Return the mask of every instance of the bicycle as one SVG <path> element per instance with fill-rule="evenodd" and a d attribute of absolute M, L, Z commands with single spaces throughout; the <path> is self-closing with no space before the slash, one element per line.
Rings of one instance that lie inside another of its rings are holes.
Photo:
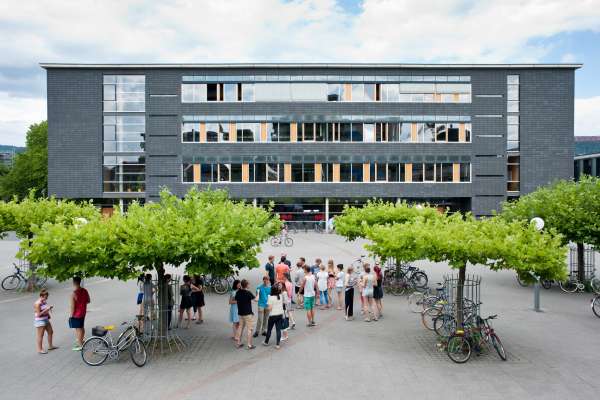
<path fill-rule="evenodd" d="M 552 280 L 540 280 L 540 284 L 542 288 L 547 289 L 551 289 L 552 285 L 555 282 Z M 520 278 L 520 277 L 517 273 L 516 279 L 519 285 L 523 287 L 529 287 L 530 283 L 527 282 Z"/>
<path fill-rule="evenodd" d="M 412 266 L 409 264 L 402 264 L 399 266 L 393 267 L 387 275 L 386 280 L 384 282 L 384 286 L 389 285 L 388 292 L 393 295 L 400 295 L 414 292 L 415 291 L 427 291 L 428 278 L 425 272 L 416 267 Z"/>
<path fill-rule="evenodd" d="M 114 325 L 102 326 L 97 326 L 91 329 L 93 336 L 84 341 L 81 351 L 82 359 L 87 365 L 94 366 L 102 365 L 108 359 L 117 360 L 121 352 L 128 350 L 132 361 L 138 367 L 142 367 L 146 364 L 148 357 L 145 344 L 141 339 L 141 335 L 139 329 L 135 326 L 124 321 L 121 325 L 127 325 L 124 331 L 120 334 L 115 342 L 111 333 L 115 329 Z"/>
<path fill-rule="evenodd" d="M 596 295 L 591 301 L 591 303 L 590 305 L 593 313 L 599 318 L 600 318 L 600 295 Z"/>
<path fill-rule="evenodd" d="M 20 287 L 22 288 L 27 287 L 30 278 L 27 277 L 22 269 L 14 263 L 12 264 L 15 268 L 15 272 L 11 275 L 4 278 L 1 283 L 1 287 L 5 290 L 14 290 Z M 47 277 L 35 275 L 35 286 L 40 288 L 44 286 L 47 281 Z"/>
<path fill-rule="evenodd" d="M 432 295 L 430 289 L 426 289 L 425 291 L 414 291 L 408 298 L 408 302 L 409 310 L 414 313 L 419 313 L 423 312 L 427 308 L 433 306 L 438 301 L 446 299 L 444 291 L 444 288 L 441 283 L 437 283 L 436 291 L 436 295 Z"/>
<path fill-rule="evenodd" d="M 231 288 L 233 281 L 232 277 L 227 278 L 209 277 L 203 276 L 203 280 L 205 284 L 205 286 L 210 288 L 216 293 L 222 295 L 227 293 Z"/>
<path fill-rule="evenodd" d="M 270 241 L 271 246 L 275 247 L 279 247 L 283 244 L 287 247 L 292 247 L 294 243 L 292 238 L 288 236 L 287 232 L 283 232 L 277 236 L 273 236 Z"/>
<path fill-rule="evenodd" d="M 324 233 L 325 230 L 323 226 L 321 221 L 316 221 L 314 225 L 314 231 L 317 233 Z"/>
<path fill-rule="evenodd" d="M 497 352 L 502 361 L 507 361 L 507 355 L 502 343 L 491 325 L 490 320 L 497 318 L 497 315 L 492 315 L 485 319 L 478 317 L 477 322 L 477 326 L 470 326 L 463 324 L 463 329 L 456 331 L 448 340 L 446 349 L 448 357 L 455 363 L 465 363 L 470 359 L 473 349 L 479 353 L 483 345 L 489 346 L 490 342 Z"/>
<path fill-rule="evenodd" d="M 567 280 L 562 282 L 559 282 L 559 286 L 564 292 L 568 293 L 583 292 L 585 289 L 585 284 L 579 281 L 579 279 L 573 274 L 571 274 Z"/>

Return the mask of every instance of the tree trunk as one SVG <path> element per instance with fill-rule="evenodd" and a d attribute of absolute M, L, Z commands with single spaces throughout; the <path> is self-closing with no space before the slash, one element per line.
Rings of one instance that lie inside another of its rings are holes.
<path fill-rule="evenodd" d="M 577 243 L 577 262 L 578 268 L 577 273 L 577 277 L 580 282 L 583 283 L 585 282 L 585 248 L 584 243 Z"/>
<path fill-rule="evenodd" d="M 456 318 L 456 325 L 458 329 L 461 329 L 464 318 L 464 312 L 463 308 L 464 304 L 463 300 L 464 294 L 464 289 L 466 269 L 466 265 L 463 265 L 459 270 L 456 297 L 456 305 L 457 309 Z"/>
<path fill-rule="evenodd" d="M 164 267 L 161 263 L 156 269 L 157 273 L 157 291 L 158 309 L 158 313 L 157 336 L 163 338 L 167 336 L 168 326 L 168 313 L 172 312 L 169 307 L 169 295 L 168 288 L 169 284 L 165 280 L 165 274 Z"/>

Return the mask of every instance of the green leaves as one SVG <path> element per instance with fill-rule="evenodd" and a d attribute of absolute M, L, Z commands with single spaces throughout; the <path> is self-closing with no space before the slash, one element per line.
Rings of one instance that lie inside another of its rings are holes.
<path fill-rule="evenodd" d="M 229 276 L 233 268 L 247 266 L 252 268 L 258 266 L 257 254 L 263 242 L 281 229 L 281 222 L 268 211 L 245 204 L 231 201 L 224 191 L 200 192 L 193 188 L 182 200 L 165 190 L 161 191 L 161 202 L 142 205 L 135 203 L 130 206 L 126 215 L 115 213 L 111 218 L 98 218 L 84 225 L 78 226 L 68 225 L 61 222 L 45 225 L 38 231 L 28 250 L 28 258 L 32 261 L 45 264 L 44 272 L 59 279 L 66 279 L 76 274 L 87 276 L 99 276 L 122 279 L 129 279 L 144 271 L 156 269 L 168 264 L 177 266 L 185 264 L 189 273 L 210 273 L 217 276 Z"/>

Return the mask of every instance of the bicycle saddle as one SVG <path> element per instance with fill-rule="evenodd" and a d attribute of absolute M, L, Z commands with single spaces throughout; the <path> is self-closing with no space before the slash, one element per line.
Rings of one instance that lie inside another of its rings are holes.
<path fill-rule="evenodd" d="M 108 330 L 101 326 L 96 326 L 92 328 L 92 335 L 101 337 L 106 335 L 108 331 Z"/>

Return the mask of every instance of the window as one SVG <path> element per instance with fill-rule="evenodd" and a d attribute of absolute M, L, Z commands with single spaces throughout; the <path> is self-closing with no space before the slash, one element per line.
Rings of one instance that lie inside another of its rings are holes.
<path fill-rule="evenodd" d="M 224 95 L 223 100 L 227 102 L 234 102 L 238 101 L 238 84 L 236 83 L 225 83 L 227 84 L 223 84 L 223 91 Z"/>
<path fill-rule="evenodd" d="M 507 112 L 519 112 L 519 101 L 507 101 Z"/>
<path fill-rule="evenodd" d="M 351 87 L 352 93 L 352 97 L 351 97 L 353 102 L 362 102 L 367 101 L 367 100 L 365 96 L 365 85 L 363 84 L 352 84 Z"/>
<path fill-rule="evenodd" d="M 255 101 L 254 90 L 254 84 L 248 84 L 244 83 L 242 84 L 241 85 L 241 100 L 244 102 L 253 102 Z"/>
<path fill-rule="evenodd" d="M 340 182 L 363 182 L 363 165 L 358 163 L 352 163 L 354 164 L 346 163 L 340 163 Z"/>
<path fill-rule="evenodd" d="M 403 122 L 401 123 L 400 124 L 400 132 L 399 141 L 402 142 L 411 142 L 412 140 L 412 133 L 411 135 L 412 129 L 412 123 Z"/>
<path fill-rule="evenodd" d="M 104 156 L 103 161 L 103 192 L 145 192 L 145 157 L 141 155 L 139 156 Z"/>
<path fill-rule="evenodd" d="M 365 84 L 364 87 L 364 101 L 371 101 L 371 102 L 376 100 L 376 85 L 374 84 Z"/>
<path fill-rule="evenodd" d="M 520 190 L 520 156 L 507 156 L 507 191 L 511 192 L 515 192 Z"/>
<path fill-rule="evenodd" d="M 310 164 L 291 164 L 292 170 L 292 182 L 315 182 L 315 171 L 314 164 Z"/>
<path fill-rule="evenodd" d="M 266 169 L 266 182 L 275 182 L 284 181 L 284 164 L 272 163 L 264 164 Z"/>
<path fill-rule="evenodd" d="M 375 126 L 376 124 L 369 123 L 365 123 L 364 125 L 363 123 L 363 134 L 364 142 L 375 142 L 376 140 Z M 380 139 L 382 135 L 381 130 L 381 129 L 378 130 L 379 135 L 378 135 Z M 377 124 L 379 128 L 383 124 Z M 380 141 L 382 140 L 377 140 Z"/>
<path fill-rule="evenodd" d="M 340 141 L 340 124 L 338 123 L 327 123 L 327 135 L 326 137 L 328 142 L 336 142 Z"/>
<path fill-rule="evenodd" d="M 508 125 L 507 128 L 507 140 L 512 141 L 518 141 L 519 139 L 519 126 L 517 125 Z"/>
<path fill-rule="evenodd" d="M 453 182 L 453 164 L 451 163 L 438 163 L 436 166 L 436 181 L 439 182 Z"/>
<path fill-rule="evenodd" d="M 339 123 L 338 126 L 340 130 L 339 131 L 339 141 L 344 142 L 348 142 L 352 141 L 352 131 L 351 124 L 349 123 Z"/>
<path fill-rule="evenodd" d="M 141 115 L 106 115 L 103 119 L 103 138 L 104 152 L 143 152 L 145 147 L 145 116 Z"/>
<path fill-rule="evenodd" d="M 514 85 L 513 84 L 509 84 L 508 86 L 507 84 L 507 100 L 513 100 L 518 101 L 519 99 L 519 86 L 518 84 Z"/>
<path fill-rule="evenodd" d="M 187 122 L 182 124 L 182 142 L 200 142 L 200 123 L 191 123 Z"/>
<path fill-rule="evenodd" d="M 412 166 L 412 182 L 423 182 L 423 176 L 424 178 L 423 171 L 423 164 L 419 163 L 413 163 Z"/>
<path fill-rule="evenodd" d="M 381 87 L 381 98 L 383 102 L 398 102 L 399 100 L 399 85 L 397 84 L 382 84 Z"/>
<path fill-rule="evenodd" d="M 216 83 L 210 83 L 206 85 L 206 101 L 212 102 L 213 101 L 218 101 L 219 87 L 220 85 Z"/>
<path fill-rule="evenodd" d="M 425 163 L 424 166 L 424 181 L 427 182 L 434 182 L 435 180 L 435 164 L 431 163 Z"/>
<path fill-rule="evenodd" d="M 341 91 L 342 89 L 342 85 L 337 83 L 333 83 L 335 84 L 328 84 L 327 91 L 327 101 L 342 101 Z"/>
<path fill-rule="evenodd" d="M 404 181 L 404 164 L 393 163 L 389 163 L 387 164 L 388 168 L 388 182 L 395 182 Z M 400 169 L 401 166 L 401 171 Z"/>
<path fill-rule="evenodd" d="M 447 129 L 447 141 L 450 142 L 458 142 L 459 140 L 459 125 L 455 123 L 451 124 L 448 124 Z"/>
<path fill-rule="evenodd" d="M 321 182 L 333 182 L 333 164 L 331 163 L 325 163 L 321 164 Z"/>
<path fill-rule="evenodd" d="M 447 142 L 447 137 L 446 124 L 436 124 L 435 128 L 436 134 L 436 142 Z"/>
<path fill-rule="evenodd" d="M 184 163 L 182 166 L 182 181 L 185 183 L 194 183 L 194 164 L 188 164 Z"/>
<path fill-rule="evenodd" d="M 363 124 L 361 123 L 354 123 L 352 124 L 351 125 L 351 134 L 352 142 L 363 142 Z"/>
<path fill-rule="evenodd" d="M 467 142 L 471 142 L 471 138 L 472 124 L 470 123 L 465 123 L 465 141 Z"/>
<path fill-rule="evenodd" d="M 290 142 L 291 139 L 290 134 L 290 123 L 268 123 L 267 126 L 267 136 L 271 142 Z"/>
<path fill-rule="evenodd" d="M 219 140 L 223 137 L 220 133 L 220 129 L 221 125 L 229 125 L 227 124 L 211 123 L 207 123 L 205 124 L 206 130 L 206 141 L 209 142 L 217 142 L 222 141 L 224 140 Z M 227 132 L 227 140 L 229 140 L 229 135 Z"/>
<path fill-rule="evenodd" d="M 259 123 L 236 123 L 236 134 L 237 142 L 260 142 L 260 127 Z"/>
<path fill-rule="evenodd" d="M 206 84 L 181 84 L 181 99 L 182 103 L 197 103 L 206 101 Z"/>
<path fill-rule="evenodd" d="M 313 123 L 304 123 L 298 125 L 298 141 L 315 141 L 315 134 L 314 130 L 315 126 Z"/>
<path fill-rule="evenodd" d="M 430 143 L 435 141 L 436 136 L 435 123 L 427 123 L 423 124 L 417 124 L 423 126 L 422 140 L 421 141 L 419 137 L 419 142 Z"/>
<path fill-rule="evenodd" d="M 461 163 L 460 166 L 460 182 L 470 182 L 470 173 L 471 167 L 470 163 Z"/>
<path fill-rule="evenodd" d="M 104 112 L 145 112 L 145 75 L 104 75 L 103 80 L 103 108 Z"/>
<path fill-rule="evenodd" d="M 388 169 L 386 163 L 370 163 L 370 182 L 388 182 Z"/>
<path fill-rule="evenodd" d="M 374 141 L 379 142 L 388 142 L 386 126 L 388 124 L 382 123 L 376 123 L 375 126 L 375 134 Z M 369 124 L 365 124 L 364 128 L 365 132 L 365 141 L 368 141 L 369 134 L 368 131 L 370 128 L 366 125 L 371 125 Z"/>

